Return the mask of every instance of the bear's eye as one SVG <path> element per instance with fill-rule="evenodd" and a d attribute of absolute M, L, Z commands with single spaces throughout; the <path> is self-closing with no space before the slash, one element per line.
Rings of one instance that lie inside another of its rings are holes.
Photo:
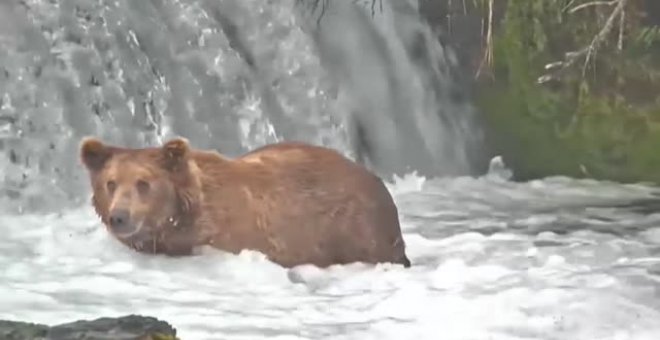
<path fill-rule="evenodd" d="M 115 191 L 116 187 L 116 182 L 112 180 L 111 180 L 106 183 L 107 190 L 111 193 L 113 193 Z"/>
<path fill-rule="evenodd" d="M 145 194 L 149 191 L 150 187 L 149 183 L 147 181 L 143 180 L 138 180 L 136 183 L 136 185 L 137 189 L 140 194 Z"/>

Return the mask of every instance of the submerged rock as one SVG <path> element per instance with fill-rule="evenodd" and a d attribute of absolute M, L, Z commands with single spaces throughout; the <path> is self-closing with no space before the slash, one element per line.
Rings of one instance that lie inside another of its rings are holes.
<path fill-rule="evenodd" d="M 92 320 L 81 320 L 53 326 L 23 322 L 7 321 L 0 320 L 0 339 L 13 340 L 73 340 L 77 339 L 94 340 L 178 340 L 175 329 L 168 323 L 152 317 L 133 315 L 129 315 L 117 318 L 105 317 Z"/>

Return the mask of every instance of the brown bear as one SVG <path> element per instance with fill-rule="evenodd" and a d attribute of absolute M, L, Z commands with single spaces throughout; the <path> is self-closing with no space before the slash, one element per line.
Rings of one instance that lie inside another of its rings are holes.
<path fill-rule="evenodd" d="M 129 148 L 107 145 L 95 138 L 86 137 L 80 145 L 80 157 L 88 172 L 93 190 L 92 205 L 111 234 L 124 244 L 140 252 L 170 255 L 190 255 L 196 246 L 208 245 L 236 254 L 245 249 L 257 251 L 284 268 L 310 263 L 319 267 L 357 262 L 374 264 L 388 262 L 410 266 L 400 228 L 397 209 L 389 192 L 379 177 L 332 149 L 298 142 L 283 142 L 264 146 L 234 159 L 228 158 L 216 152 L 193 149 L 185 138 L 176 138 L 159 147 Z"/>

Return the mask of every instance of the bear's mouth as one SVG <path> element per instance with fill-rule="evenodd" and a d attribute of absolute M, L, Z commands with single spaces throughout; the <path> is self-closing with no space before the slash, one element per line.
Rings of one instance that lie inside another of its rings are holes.
<path fill-rule="evenodd" d="M 129 231 L 121 233 L 115 231 L 114 233 L 118 238 L 129 241 L 136 242 L 141 242 L 149 240 L 152 237 L 148 227 L 146 227 L 143 221 L 135 224 L 133 228 Z"/>
<path fill-rule="evenodd" d="M 121 240 L 129 245 L 136 250 L 143 252 L 156 253 L 158 248 L 159 233 L 149 225 L 146 225 L 143 221 L 135 226 L 137 227 L 133 231 L 123 234 L 117 235 Z"/>

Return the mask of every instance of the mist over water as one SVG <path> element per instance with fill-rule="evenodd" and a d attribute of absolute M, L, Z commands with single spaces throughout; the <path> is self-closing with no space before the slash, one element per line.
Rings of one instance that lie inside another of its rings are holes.
<path fill-rule="evenodd" d="M 26 1 L 2 3 L 0 34 L 0 149 L 3 154 L 0 188 L 6 210 L 46 211 L 85 204 L 88 193 L 86 178 L 78 162 L 77 148 L 82 136 L 94 135 L 112 143 L 135 147 L 157 144 L 174 136 L 186 136 L 196 148 L 213 148 L 232 156 L 277 140 L 299 140 L 334 147 L 350 157 L 365 162 L 386 179 L 415 170 L 427 176 L 470 174 L 481 136 L 471 106 L 454 80 L 452 53 L 440 45 L 416 12 L 416 1 L 385 1 L 373 15 L 369 6 L 333 0 L 322 15 L 306 6 L 312 2 L 240 0 L 215 1 L 169 0 L 147 1 L 109 0 Z"/>

